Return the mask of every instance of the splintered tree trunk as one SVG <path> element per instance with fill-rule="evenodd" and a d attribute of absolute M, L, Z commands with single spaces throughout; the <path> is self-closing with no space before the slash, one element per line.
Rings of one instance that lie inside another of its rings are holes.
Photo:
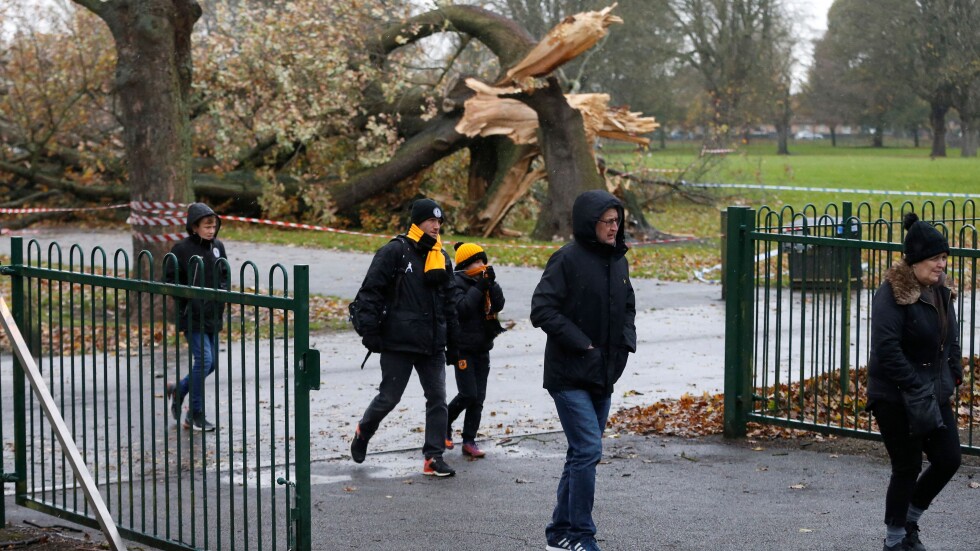
<path fill-rule="evenodd" d="M 587 138 L 581 113 L 569 105 L 556 79 L 550 76 L 547 86 L 516 97 L 529 106 L 537 113 L 539 125 L 538 138 L 548 175 L 548 193 L 540 212 L 534 234 L 536 239 L 569 239 L 573 234 L 571 214 L 574 201 L 579 194 L 587 190 L 604 188 L 604 182 L 598 171 L 591 144 Z"/>
<path fill-rule="evenodd" d="M 190 199 L 191 164 L 192 154 L 188 102 L 192 80 L 191 38 L 193 26 L 202 13 L 200 5 L 194 0 L 74 0 L 105 20 L 114 38 L 117 52 L 116 85 L 119 99 L 132 201 L 162 201 L 183 203 Z M 149 250 L 154 257 L 154 275 L 160 277 L 163 257 L 173 244 L 157 241 L 147 243 L 135 237 L 135 233 L 153 235 L 185 231 L 182 226 L 134 226 L 133 255 L 144 249 Z"/>

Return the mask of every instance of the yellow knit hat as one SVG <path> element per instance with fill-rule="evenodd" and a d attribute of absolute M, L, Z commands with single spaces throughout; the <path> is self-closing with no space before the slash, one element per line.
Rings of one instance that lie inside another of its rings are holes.
<path fill-rule="evenodd" d="M 455 258 L 456 270 L 460 269 L 468 264 L 482 258 L 483 262 L 488 264 L 488 258 L 483 248 L 476 244 L 472 243 L 465 243 L 459 242 L 454 245 L 456 251 Z"/>

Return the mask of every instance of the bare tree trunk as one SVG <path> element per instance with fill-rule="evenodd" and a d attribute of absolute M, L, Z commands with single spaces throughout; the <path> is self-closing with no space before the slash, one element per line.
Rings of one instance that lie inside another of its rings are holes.
<path fill-rule="evenodd" d="M 974 119 L 965 117 L 961 114 L 961 128 L 962 134 L 961 157 L 977 157 L 978 153 L 978 128 Z"/>
<path fill-rule="evenodd" d="M 946 117 L 949 107 L 943 104 L 932 102 L 930 110 L 930 122 L 932 129 L 932 144 L 931 157 L 946 157 L 946 142 L 945 138 L 946 130 Z"/>
<path fill-rule="evenodd" d="M 201 6 L 194 0 L 74 0 L 104 20 L 113 35 L 117 52 L 116 82 L 129 177 L 130 197 L 133 201 L 187 202 L 191 197 L 189 193 L 192 169 L 191 131 L 188 102 L 192 80 L 191 35 L 194 24 L 202 14 Z M 146 249 L 153 254 L 155 275 L 160 275 L 163 257 L 172 244 L 160 241 L 145 243 L 134 234 L 133 253 Z M 134 231 L 152 236 L 184 230 L 172 226 L 134 226 Z"/>

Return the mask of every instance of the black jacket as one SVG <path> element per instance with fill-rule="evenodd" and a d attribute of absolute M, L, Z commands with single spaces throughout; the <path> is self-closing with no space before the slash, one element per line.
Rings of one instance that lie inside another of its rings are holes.
<path fill-rule="evenodd" d="M 378 250 L 362 283 L 358 296 L 363 302 L 363 320 L 365 327 L 378 327 L 383 338 L 383 352 L 399 352 L 431 355 L 456 345 L 459 327 L 455 310 L 455 287 L 452 276 L 452 266 L 447 253 L 443 250 L 447 275 L 445 282 L 437 285 L 427 284 L 424 277 L 425 253 L 417 249 L 417 244 L 401 234 Z"/>
<path fill-rule="evenodd" d="M 911 267 L 902 262 L 896 264 L 885 273 L 885 280 L 876 293 L 872 302 L 871 345 L 869 363 L 868 402 L 879 400 L 902 403 L 901 391 L 931 386 L 940 402 L 948 401 L 963 376 L 960 345 L 958 339 L 959 329 L 952 299 L 952 291 L 944 285 L 935 285 L 935 296 L 946 305 L 947 326 L 946 337 L 942 340 L 937 307 L 922 299 L 920 286 Z"/>
<path fill-rule="evenodd" d="M 609 208 L 616 208 L 623 221 L 623 208 L 620 202 L 606 191 L 588 191 L 577 198 L 573 210 L 574 239 L 552 255 L 533 294 L 531 309 L 531 323 L 548 334 L 544 362 L 544 388 L 551 390 L 583 389 L 596 394 L 611 394 L 626 365 L 628 353 L 636 351 L 635 298 L 629 275 L 623 224 L 619 226 L 615 246 L 602 244 L 597 239 L 595 229 L 600 216 Z"/>
<path fill-rule="evenodd" d="M 455 284 L 457 289 L 456 310 L 458 317 L 460 329 L 459 350 L 473 352 L 487 352 L 493 348 L 493 339 L 498 335 L 488 332 L 488 323 L 486 309 L 486 294 L 477 287 L 477 279 L 458 270 L 455 274 Z M 496 314 L 503 309 L 505 301 L 501 287 L 494 281 L 489 288 L 490 296 L 490 314 Z"/>
<path fill-rule="evenodd" d="M 189 236 L 175 244 L 171 251 L 175 258 L 165 257 L 165 282 L 215 289 L 222 289 L 226 290 L 230 288 L 230 272 L 224 245 L 217 237 L 217 231 L 213 240 L 205 240 L 191 230 L 192 225 L 207 216 L 217 216 L 211 208 L 202 203 L 194 203 L 188 208 L 187 229 Z M 180 331 L 192 330 L 197 332 L 216 333 L 223 329 L 224 302 L 199 299 L 177 299 L 177 324 Z M 218 217 L 218 231 L 220 231 L 220 217 Z M 194 259 L 199 256 L 200 261 Z"/>

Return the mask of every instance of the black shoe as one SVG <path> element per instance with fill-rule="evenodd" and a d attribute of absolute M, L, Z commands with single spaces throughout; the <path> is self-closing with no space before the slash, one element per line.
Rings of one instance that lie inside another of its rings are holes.
<path fill-rule="evenodd" d="M 906 537 L 899 543 L 894 546 L 889 547 L 886 543 L 883 543 L 883 551 L 908 551 L 912 549 Z"/>
<path fill-rule="evenodd" d="M 441 457 L 427 458 L 424 463 L 423 472 L 424 475 L 443 477 L 450 477 L 455 475 L 456 471 L 450 467 Z"/>
<path fill-rule="evenodd" d="M 365 461 L 368 442 L 369 441 L 361 436 L 359 423 L 355 430 L 355 434 L 352 440 L 350 449 L 352 458 L 354 462 L 359 464 Z"/>
<path fill-rule="evenodd" d="M 215 430 L 215 426 L 205 418 L 205 416 L 203 412 L 192 414 L 189 411 L 185 418 L 183 425 L 185 429 L 189 429 L 200 432 L 212 432 Z"/>
<path fill-rule="evenodd" d="M 919 536 L 920 531 L 917 522 L 906 522 L 906 534 L 904 541 L 908 549 L 915 551 L 927 551 L 925 546 L 923 545 Z"/>
<path fill-rule="evenodd" d="M 175 422 L 180 422 L 180 414 L 183 400 L 177 398 L 177 388 L 175 384 L 172 383 L 167 385 L 166 396 L 170 403 L 170 408 L 171 414 Z"/>

